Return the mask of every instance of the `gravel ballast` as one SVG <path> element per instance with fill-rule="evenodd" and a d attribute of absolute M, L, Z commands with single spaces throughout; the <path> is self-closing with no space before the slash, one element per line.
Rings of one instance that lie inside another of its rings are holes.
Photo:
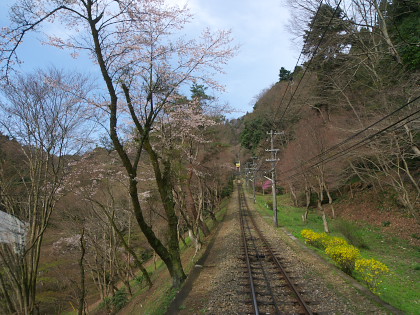
<path fill-rule="evenodd" d="M 244 264 L 242 258 L 242 244 L 239 220 L 237 191 L 235 191 L 230 201 L 224 220 L 219 226 L 203 255 L 189 276 L 185 284 L 170 307 L 167 314 L 245 314 L 245 304 L 248 298 L 244 284 Z M 253 211 L 256 222 L 265 235 L 271 242 L 274 251 L 280 254 L 287 265 L 287 269 L 312 303 L 310 309 L 320 314 L 394 314 L 402 313 L 383 302 L 376 296 L 331 264 L 321 258 L 282 229 L 276 229 L 266 222 L 265 218 Z M 249 207 L 253 210 L 252 200 L 248 199 Z"/>

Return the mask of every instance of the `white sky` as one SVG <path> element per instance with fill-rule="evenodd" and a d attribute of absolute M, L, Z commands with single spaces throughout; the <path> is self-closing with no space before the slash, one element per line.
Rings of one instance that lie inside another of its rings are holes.
<path fill-rule="evenodd" d="M 238 117 L 252 111 L 256 96 L 264 89 L 268 88 L 277 81 L 280 66 L 290 70 L 294 67 L 299 53 L 297 48 L 292 48 L 291 36 L 286 28 L 289 17 L 288 11 L 281 0 L 170 0 L 169 2 L 182 5 L 186 3 L 194 15 L 194 19 L 188 30 L 202 29 L 208 26 L 212 29 L 231 29 L 235 44 L 240 45 L 240 49 L 236 57 L 229 62 L 225 69 L 226 74 L 218 77 L 219 82 L 226 86 L 226 92 L 218 97 L 222 103 L 227 103 L 237 111 L 227 116 L 230 118 Z M 94 70 L 95 66 L 89 61 L 75 60 L 70 57 L 68 51 L 61 51 L 55 48 L 39 45 L 33 35 L 20 49 L 19 55 L 25 62 L 25 69 L 38 68 L 53 64 L 57 67 L 67 67 L 84 72 Z M 14 0 L 0 0 L 0 27 L 7 25 L 7 13 L 8 7 Z"/>

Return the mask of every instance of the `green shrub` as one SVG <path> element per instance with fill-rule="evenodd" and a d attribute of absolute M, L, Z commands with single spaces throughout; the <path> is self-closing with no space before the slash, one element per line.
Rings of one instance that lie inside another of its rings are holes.
<path fill-rule="evenodd" d="M 351 245 L 339 245 L 335 246 L 327 247 L 325 251 L 328 256 L 332 258 L 335 263 L 348 275 L 352 275 L 355 265 L 356 260 L 360 257 L 360 250 L 355 247 Z"/>
<path fill-rule="evenodd" d="M 142 285 L 142 284 L 144 280 L 144 276 L 142 275 L 138 275 L 140 276 L 135 277 L 135 279 L 134 279 L 137 284 Z"/>
<path fill-rule="evenodd" d="M 363 281 L 367 284 L 369 288 L 372 292 L 377 293 L 379 284 L 382 282 L 381 278 L 390 272 L 389 268 L 384 264 L 374 259 L 366 259 L 362 258 L 355 261 L 355 270 L 361 274 Z"/>
<path fill-rule="evenodd" d="M 149 249 L 146 249 L 141 252 L 141 258 L 144 263 L 146 261 L 153 257 L 153 250 Z"/>
<path fill-rule="evenodd" d="M 229 181 L 227 183 L 223 188 L 221 192 L 221 198 L 229 197 L 232 193 L 234 190 L 234 184 L 232 176 Z"/>
<path fill-rule="evenodd" d="M 128 300 L 128 295 L 125 289 L 123 288 L 119 290 L 111 297 L 107 297 L 101 302 L 100 307 L 101 308 L 105 308 L 110 312 L 114 313 L 119 311 L 120 310 L 127 304 Z"/>
<path fill-rule="evenodd" d="M 111 302 L 112 298 L 110 297 L 105 297 L 101 303 L 100 302 L 99 308 L 107 308 L 105 309 L 110 310 L 111 308 L 112 303 Z"/>
<path fill-rule="evenodd" d="M 124 288 L 118 290 L 112 298 L 112 303 L 116 312 L 120 310 L 127 304 L 128 300 L 128 294 Z"/>

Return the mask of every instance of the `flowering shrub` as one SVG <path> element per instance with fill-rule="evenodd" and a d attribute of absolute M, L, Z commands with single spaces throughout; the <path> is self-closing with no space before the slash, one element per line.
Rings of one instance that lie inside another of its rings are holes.
<path fill-rule="evenodd" d="M 315 247 L 321 248 L 325 248 L 325 247 L 322 240 L 328 236 L 324 231 L 324 233 L 320 233 L 314 232 L 315 231 L 308 229 L 304 229 L 306 230 L 302 230 L 301 234 L 305 239 L 306 243 Z"/>
<path fill-rule="evenodd" d="M 355 268 L 362 276 L 363 281 L 365 281 L 371 291 L 377 293 L 378 284 L 382 283 L 381 277 L 389 273 L 390 271 L 388 267 L 384 264 L 374 259 L 366 259 L 362 258 L 355 261 Z"/>
<path fill-rule="evenodd" d="M 322 239 L 321 241 L 322 243 L 325 248 L 341 245 L 349 245 L 347 241 L 345 239 L 338 237 L 333 237 L 328 235 L 328 236 Z"/>
<path fill-rule="evenodd" d="M 327 247 L 325 251 L 327 255 L 331 257 L 335 263 L 337 263 L 342 270 L 347 274 L 351 275 L 355 267 L 355 263 L 357 259 L 358 259 L 360 255 L 360 250 L 355 247 L 351 245 L 339 245 Z"/>
<path fill-rule="evenodd" d="M 381 277 L 385 275 L 389 274 L 390 270 L 386 265 L 374 259 L 370 259 L 360 258 L 360 250 L 354 246 L 348 244 L 348 243 L 345 239 L 338 237 L 333 237 L 325 233 L 318 233 L 309 229 L 301 230 L 301 235 L 304 237 L 307 244 L 320 248 L 325 248 L 325 252 L 343 271 L 349 275 L 352 275 L 353 271 L 355 270 L 361 274 L 363 280 L 372 292 L 377 293 L 378 287 L 382 282 Z"/>

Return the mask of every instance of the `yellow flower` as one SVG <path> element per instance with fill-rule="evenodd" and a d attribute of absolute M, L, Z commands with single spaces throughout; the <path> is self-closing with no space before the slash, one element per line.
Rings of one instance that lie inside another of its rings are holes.
<path fill-rule="evenodd" d="M 324 238 L 323 237 L 322 242 L 325 248 L 330 247 L 341 245 L 348 245 L 348 243 L 345 239 L 338 237 L 337 237 L 328 236 Z"/>
<path fill-rule="evenodd" d="M 351 245 L 346 244 L 342 245 L 330 246 L 326 248 L 326 254 L 332 258 L 334 262 L 338 264 L 343 271 L 348 274 L 351 275 L 355 267 L 355 261 L 360 257 L 360 250 L 355 247 Z"/>
<path fill-rule="evenodd" d="M 325 247 L 322 240 L 328 236 L 326 233 L 321 233 L 313 232 L 315 231 L 308 229 L 306 229 L 301 231 L 301 235 L 305 238 L 306 243 L 315 247 L 324 248 L 326 248 Z"/>
<path fill-rule="evenodd" d="M 372 291 L 376 293 L 378 289 L 378 287 L 383 281 L 379 279 L 383 276 L 389 274 L 390 270 L 386 265 L 374 259 L 366 259 L 358 259 L 355 263 L 355 268 L 362 276 L 363 281 L 365 281 L 368 286 Z"/>

